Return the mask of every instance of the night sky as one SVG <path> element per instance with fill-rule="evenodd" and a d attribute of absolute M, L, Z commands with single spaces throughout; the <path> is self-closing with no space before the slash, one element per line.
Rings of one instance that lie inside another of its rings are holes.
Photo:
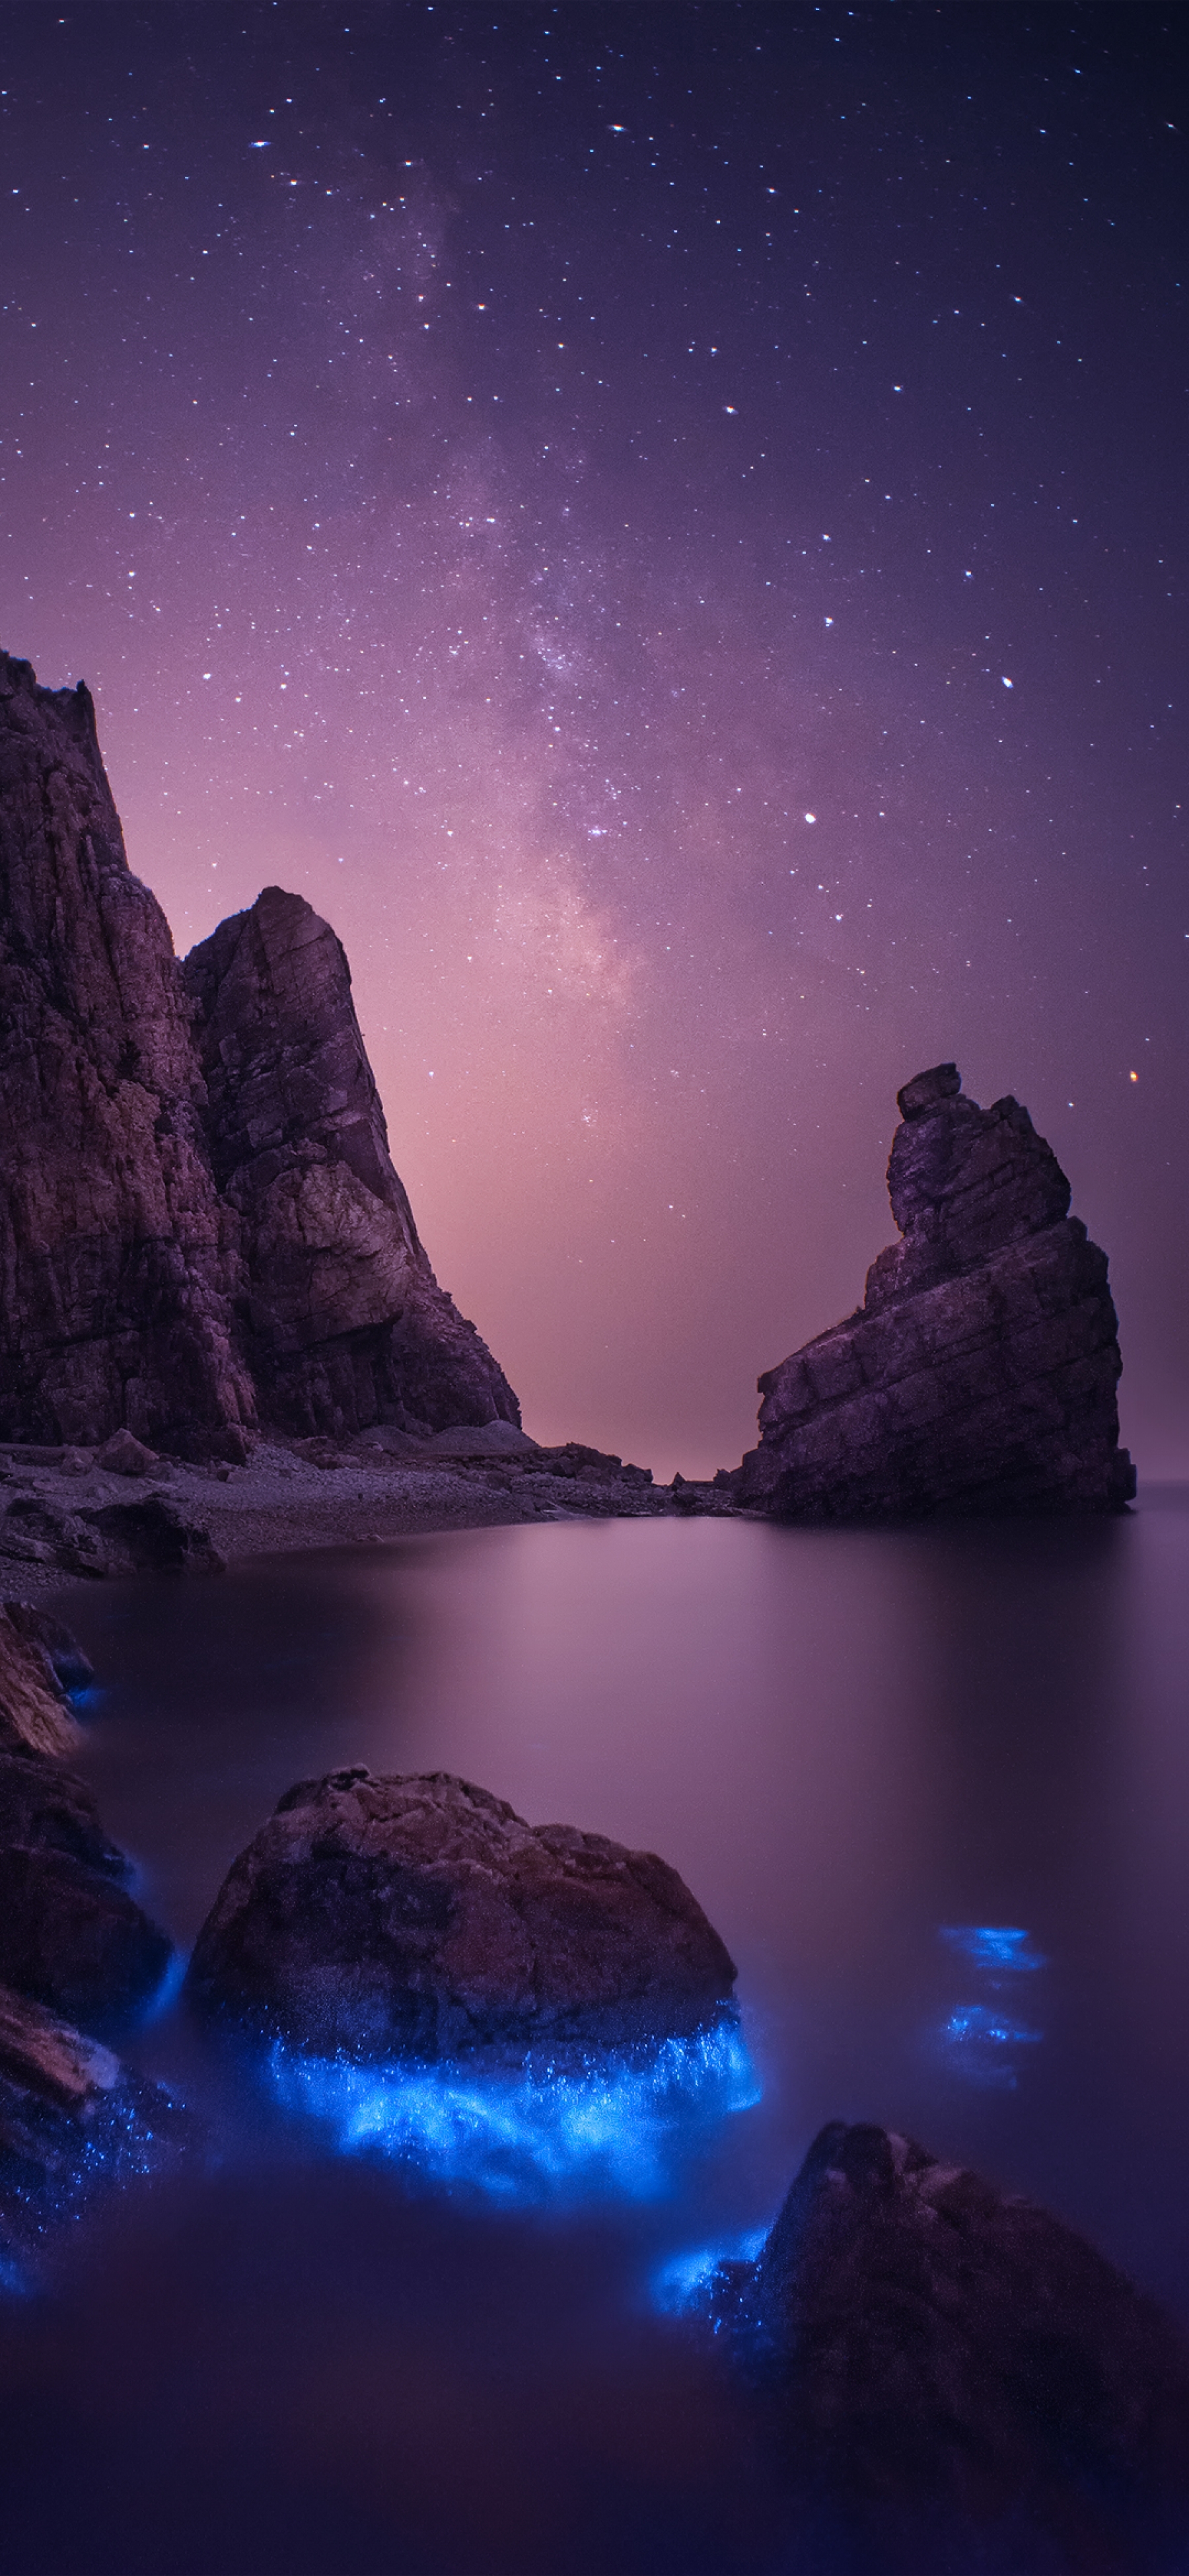
<path fill-rule="evenodd" d="M 1186 97 L 1183 11 L 1159 6 L 668 6 L 102 5 L 81 7 L 8 9 L 0 36 L 0 640 L 52 686 L 87 678 L 134 868 L 156 889 L 182 951 L 272 881 L 304 893 L 343 937 L 397 1160 L 436 1270 L 505 1365 L 537 1436 L 593 1439 L 671 1475 L 733 1461 L 754 1433 L 755 1374 L 850 1308 L 892 1227 L 883 1186 L 898 1083 L 950 1056 L 979 1100 L 1016 1092 L 1072 1176 L 1075 1208 L 1109 1252 L 1124 1348 L 1123 1428 L 1147 1473 L 1189 1473 L 1189 889 L 1184 858 Z"/>

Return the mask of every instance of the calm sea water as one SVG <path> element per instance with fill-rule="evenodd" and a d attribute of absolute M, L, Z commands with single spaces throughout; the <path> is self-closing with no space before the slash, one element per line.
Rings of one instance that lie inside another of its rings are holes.
<path fill-rule="evenodd" d="M 768 2223 L 813 2133 L 827 2117 L 885 2121 L 1047 2203 L 1189 2319 L 1189 1489 L 1166 1488 L 1120 1523 L 837 1535 L 720 1522 L 596 1523 L 493 1530 L 260 1565 L 212 1585 L 97 1587 L 69 1604 L 102 1683 L 84 1758 L 110 1828 L 142 1864 L 145 1900 L 186 1946 L 232 1857 L 293 1780 L 356 1760 L 387 1770 L 451 1769 L 494 1789 L 533 1821 L 566 1820 L 660 1852 L 680 1869 L 736 1957 L 747 2055 L 730 2065 L 621 2069 L 610 2083 L 485 2097 L 232 2068 L 169 2009 L 124 2052 L 200 2110 L 207 2145 L 185 2168 L 112 2198 L 77 2225 L 48 2290 L 0 2310 L 1 2560 L 17 2576 L 414 2576 L 686 2576 L 791 2565 L 787 2510 L 742 2396 L 679 2311 L 681 2288 L 708 2249 L 736 2246 Z"/>

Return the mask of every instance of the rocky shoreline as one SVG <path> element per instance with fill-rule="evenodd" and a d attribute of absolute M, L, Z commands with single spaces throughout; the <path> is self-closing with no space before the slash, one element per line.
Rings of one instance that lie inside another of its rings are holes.
<path fill-rule="evenodd" d="M 447 1443 L 403 1444 L 399 1455 L 379 1441 L 286 1440 L 281 1434 L 255 1440 L 244 1464 L 198 1463 L 142 1453 L 133 1468 L 103 1465 L 101 1452 L 0 1449 L 0 1575 L 41 1601 L 71 1577 L 91 1579 L 141 1572 L 206 1574 L 257 1556 L 336 1546 L 369 1546 L 408 1535 L 587 1518 L 734 1517 L 739 1509 L 731 1496 L 681 1479 L 659 1487 L 647 1471 L 576 1443 L 546 1449 L 517 1434 L 517 1448 L 485 1447 L 479 1432 L 469 1453 Z M 111 1523 L 133 1512 L 141 1518 L 142 1538 L 133 1550 Z"/>

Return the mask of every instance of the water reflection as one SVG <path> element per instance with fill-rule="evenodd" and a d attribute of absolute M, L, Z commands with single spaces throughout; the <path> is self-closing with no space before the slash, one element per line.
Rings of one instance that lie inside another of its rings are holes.
<path fill-rule="evenodd" d="M 723 2319 L 713 2303 L 716 2280 L 725 2267 L 756 2263 L 767 2240 L 768 2229 L 762 2227 L 735 2237 L 673 2256 L 654 2272 L 651 2287 L 654 2306 L 663 2314 L 696 2314 L 707 2318 L 717 2333 Z"/>
<path fill-rule="evenodd" d="M 1003 1973 L 1033 1972 L 1048 1964 L 1043 1955 L 1030 1948 L 1031 1934 L 1025 1929 L 1013 1926 L 978 1925 L 941 1928 L 940 1937 L 947 1944 L 958 1951 L 976 1968 Z"/>
<path fill-rule="evenodd" d="M 761 2086 L 736 2022 L 726 2020 L 689 2037 L 671 2038 L 648 2052 L 606 2052 L 562 2063 L 529 2061 L 512 2069 L 487 2070 L 461 2064 L 368 2066 L 344 2059 L 313 2059 L 275 2044 L 267 2060 L 270 2079 L 282 2106 L 325 2125 L 342 2154 L 369 2153 L 407 2166 L 433 2182 L 468 2188 L 511 2205 L 556 2196 L 620 2195 L 634 2199 L 656 2198 L 671 2188 L 681 2160 L 713 2124 L 758 2102 Z"/>
<path fill-rule="evenodd" d="M 965 2080 L 986 2089 L 1014 2090 L 1019 2080 L 1018 2050 L 1038 2045 L 1044 2033 L 1020 2019 L 1002 2004 L 978 2000 L 959 2003 L 944 2019 L 937 2035 L 941 2056 Z M 1048 1965 L 1045 1956 L 1031 1946 L 1031 1935 L 1025 1927 L 1000 1925 L 941 1926 L 938 1938 L 980 1973 L 982 1993 L 998 1996 L 1010 1991 L 1014 1978 L 1035 1973 Z"/>

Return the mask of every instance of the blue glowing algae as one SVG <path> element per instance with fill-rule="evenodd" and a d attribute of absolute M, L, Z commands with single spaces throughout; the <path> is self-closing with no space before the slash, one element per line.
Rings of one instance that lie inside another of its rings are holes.
<path fill-rule="evenodd" d="M 762 2088 L 736 2023 L 726 2019 L 687 2037 L 669 2037 L 649 2051 L 606 2052 L 490 2068 L 461 2063 L 365 2065 L 348 2059 L 314 2059 L 275 2043 L 266 2064 L 282 2105 L 328 2127 L 338 2152 L 373 2154 L 407 2166 L 432 2182 L 474 2189 L 508 2204 L 564 2195 L 651 2198 L 665 2194 L 682 2154 L 719 2119 L 757 2103 Z"/>

